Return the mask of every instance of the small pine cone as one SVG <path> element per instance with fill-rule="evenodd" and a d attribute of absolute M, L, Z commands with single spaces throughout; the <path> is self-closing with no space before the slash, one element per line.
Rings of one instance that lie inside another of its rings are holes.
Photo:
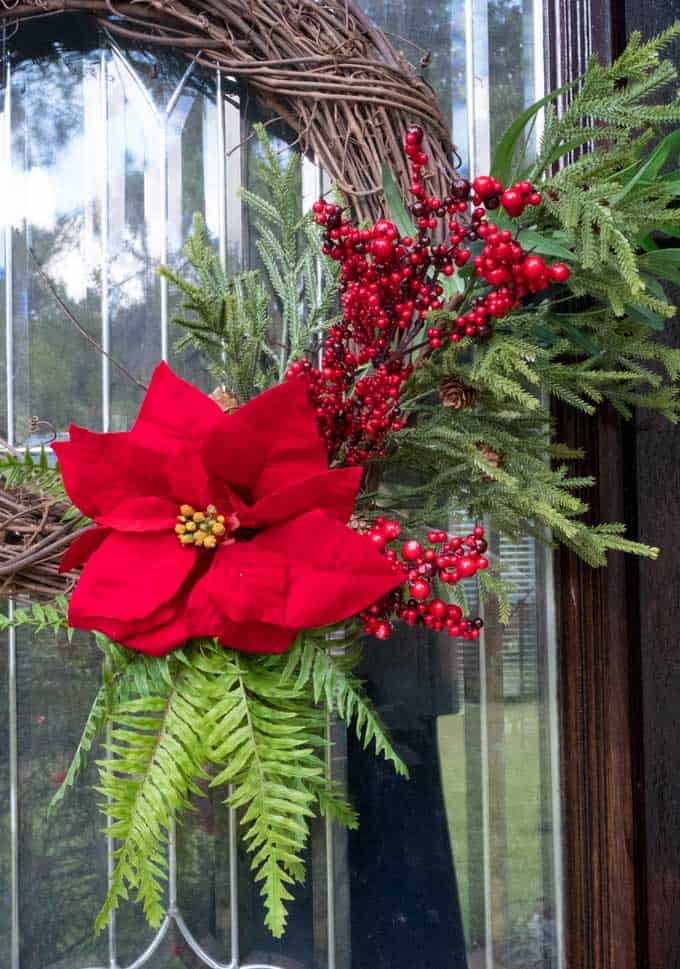
<path fill-rule="evenodd" d="M 477 393 L 475 389 L 466 384 L 456 376 L 449 376 L 442 379 L 438 388 L 439 396 L 443 406 L 459 410 L 473 405 L 477 398 Z"/>
<path fill-rule="evenodd" d="M 494 451 L 484 442 L 477 442 L 476 445 L 477 449 L 482 456 L 487 460 L 489 464 L 498 469 L 503 467 L 503 461 L 500 455 Z"/>
<path fill-rule="evenodd" d="M 210 396 L 218 405 L 222 409 L 225 414 L 229 414 L 239 407 L 239 403 L 236 397 L 221 386 L 217 386 Z"/>
<path fill-rule="evenodd" d="M 371 529 L 371 522 L 362 516 L 353 513 L 348 523 L 348 526 L 360 534 L 367 534 Z"/>

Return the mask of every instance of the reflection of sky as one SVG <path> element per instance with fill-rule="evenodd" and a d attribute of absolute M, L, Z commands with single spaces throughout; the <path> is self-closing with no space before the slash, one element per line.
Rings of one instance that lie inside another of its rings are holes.
<path fill-rule="evenodd" d="M 75 58 L 70 58 L 67 72 L 59 61 L 45 65 L 41 71 L 16 69 L 12 87 L 12 163 L 7 158 L 7 118 L 0 115 L 0 170 L 4 190 L 0 193 L 0 223 L 21 230 L 25 224 L 32 234 L 50 243 L 45 266 L 51 278 L 62 286 L 69 299 L 79 303 L 99 282 L 104 244 L 108 247 L 111 280 L 120 303 L 129 305 L 145 299 L 145 277 L 164 256 L 170 256 L 181 247 L 184 215 L 183 129 L 196 98 L 200 98 L 204 131 L 203 142 L 190 148 L 201 157 L 205 220 L 212 235 L 218 232 L 216 132 L 216 107 L 210 98 L 187 90 L 178 97 L 168 120 L 162 106 L 155 106 L 139 78 L 117 53 L 106 62 L 106 116 L 102 110 L 101 64 L 82 58 L 80 80 L 74 85 Z M 106 241 L 102 237 L 102 217 L 105 194 L 108 210 Z M 37 89 L 49 85 L 50 94 L 48 106 Z M 43 111 L 52 113 L 48 123 L 43 123 Z"/>
<path fill-rule="evenodd" d="M 59 218 L 80 207 L 83 201 L 83 164 L 84 138 L 82 134 L 76 134 L 57 150 L 54 164 L 34 167 L 27 171 L 10 171 L 9 176 L 2 179 L 8 190 L 0 195 L 0 219 L 19 228 L 25 219 L 38 229 L 51 230 Z"/>

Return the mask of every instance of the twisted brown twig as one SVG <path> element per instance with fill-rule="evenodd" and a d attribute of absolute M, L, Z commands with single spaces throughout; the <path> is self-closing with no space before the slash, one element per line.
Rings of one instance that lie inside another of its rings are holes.
<path fill-rule="evenodd" d="M 58 570 L 61 556 L 81 529 L 78 522 L 64 522 L 63 517 L 70 505 L 27 488 L 6 491 L 0 488 L 0 594 L 35 600 L 53 597 L 68 592 L 75 580 L 75 574 L 59 575 Z"/>
<path fill-rule="evenodd" d="M 118 3 L 113 0 L 0 0 L 0 20 L 16 22 L 71 11 L 89 13 L 112 33 L 139 45 L 155 45 L 183 52 L 201 64 L 243 82 L 295 129 L 303 151 L 312 153 L 341 191 L 348 196 L 359 219 L 375 217 L 382 211 L 382 168 L 385 163 L 405 190 L 409 182 L 402 149 L 403 136 L 408 125 L 418 121 L 426 130 L 433 171 L 432 192 L 446 195 L 446 183 L 453 172 L 453 146 L 433 91 L 403 55 L 392 47 L 383 31 L 374 26 L 353 0 L 187 0 L 140 0 Z"/>
<path fill-rule="evenodd" d="M 121 363 L 103 348 L 83 326 L 61 297 L 52 281 L 44 270 L 33 249 L 28 245 L 28 252 L 34 264 L 36 271 L 65 316 L 72 324 L 83 339 L 91 345 L 127 378 L 144 392 L 148 387 L 136 377 Z"/>

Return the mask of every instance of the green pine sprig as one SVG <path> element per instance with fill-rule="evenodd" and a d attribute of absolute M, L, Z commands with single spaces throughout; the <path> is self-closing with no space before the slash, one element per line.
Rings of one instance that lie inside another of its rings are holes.
<path fill-rule="evenodd" d="M 252 214 L 256 247 L 262 267 L 258 269 L 234 274 L 225 273 L 199 214 L 194 217 L 193 233 L 187 239 L 183 250 L 189 272 L 177 272 L 164 265 L 159 272 L 183 293 L 179 311 L 171 321 L 184 332 L 175 345 L 176 352 L 197 349 L 213 377 L 242 403 L 283 379 L 290 362 L 316 347 L 337 309 L 338 278 L 336 266 L 320 257 L 320 234 L 310 212 L 301 213 L 301 156 L 292 151 L 285 162 L 274 150 L 263 126 L 256 126 L 261 153 L 256 166 L 257 192 L 243 189 L 240 194 Z"/>
<path fill-rule="evenodd" d="M 161 274 L 178 288 L 183 295 L 179 312 L 173 316 L 173 323 L 185 331 L 175 344 L 176 352 L 195 347 L 201 354 L 209 371 L 219 383 L 239 401 L 244 402 L 271 385 L 275 379 L 277 355 L 271 345 L 272 319 L 270 315 L 270 296 L 258 273 L 253 271 L 227 276 L 211 243 L 201 217 L 197 214 L 194 218 L 193 232 L 185 242 L 184 255 L 195 276 L 196 283 L 164 266 L 160 270 Z"/>
<path fill-rule="evenodd" d="M 11 628 L 30 628 L 36 635 L 49 629 L 56 636 L 65 631 L 70 642 L 74 631 L 68 625 L 68 601 L 66 597 L 59 595 L 53 600 L 44 604 L 34 602 L 24 608 L 16 607 L 11 614 L 0 614 L 0 631 L 5 631 Z"/>
<path fill-rule="evenodd" d="M 507 185 L 524 179 L 534 182 L 544 201 L 513 223 L 501 212 L 489 213 L 501 226 L 513 228 L 525 249 L 570 266 L 568 282 L 538 294 L 494 324 L 494 338 L 479 346 L 465 340 L 443 352 L 421 355 L 403 403 L 409 426 L 393 438 L 384 465 L 387 476 L 377 503 L 382 511 L 402 512 L 413 527 L 427 521 L 447 521 L 452 509 L 464 508 L 471 517 L 488 518 L 510 538 L 528 533 L 564 543 L 592 565 L 604 565 L 609 549 L 654 557 L 659 550 L 628 540 L 621 525 L 587 526 L 585 491 L 594 482 L 579 475 L 572 462 L 579 459 L 555 442 L 550 410 L 555 399 L 588 415 L 606 404 L 628 418 L 638 406 L 654 409 L 671 421 L 679 420 L 680 351 L 657 338 L 676 309 L 663 286 L 680 283 L 680 207 L 680 130 L 680 102 L 674 65 L 663 59 L 663 50 L 680 32 L 680 22 L 646 43 L 635 33 L 621 56 L 609 66 L 592 57 L 583 76 L 528 108 L 509 128 L 496 149 L 492 170 Z M 437 386 L 444 377 L 457 377 L 476 392 L 475 405 L 455 412 L 439 406 Z M 461 271 L 462 314 L 481 290 L 472 268 Z M 543 134 L 533 158 L 529 150 L 538 113 L 544 112 Z M 433 324 L 451 315 L 444 309 L 431 315 Z M 495 452 L 499 460 L 489 463 L 484 450 Z"/>
<path fill-rule="evenodd" d="M 263 125 L 254 125 L 261 153 L 256 168 L 257 192 L 243 188 L 240 193 L 252 217 L 256 240 L 255 245 L 265 271 L 266 280 L 273 294 L 278 322 L 276 337 L 278 352 L 277 375 L 281 382 L 291 361 L 299 358 L 317 343 L 330 324 L 331 318 L 337 311 L 338 276 L 336 267 L 330 260 L 320 258 L 321 235 L 310 212 L 301 213 L 301 158 L 298 152 L 290 151 L 285 161 L 274 149 Z"/>

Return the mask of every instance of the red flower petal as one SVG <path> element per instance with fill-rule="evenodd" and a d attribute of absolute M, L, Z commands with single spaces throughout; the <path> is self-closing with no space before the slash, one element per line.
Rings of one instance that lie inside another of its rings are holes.
<path fill-rule="evenodd" d="M 112 511 L 99 517 L 99 523 L 117 531 L 131 532 L 173 531 L 178 511 L 177 503 L 164 499 L 152 497 L 126 499 L 118 504 Z"/>
<path fill-rule="evenodd" d="M 113 532 L 88 561 L 71 597 L 70 623 L 79 628 L 101 628 L 86 624 L 94 617 L 104 617 L 125 622 L 149 616 L 162 606 L 172 601 L 195 564 L 197 555 L 197 549 L 182 547 L 173 533 L 125 533 Z"/>
<path fill-rule="evenodd" d="M 317 509 L 325 512 L 343 523 L 348 521 L 353 511 L 362 476 L 362 468 L 349 468 L 326 471 L 285 487 L 266 495 L 247 511 L 239 510 L 239 519 L 244 527 L 260 528 L 273 525 L 311 510 Z"/>
<path fill-rule="evenodd" d="M 303 380 L 292 380 L 264 392 L 223 419 L 209 436 L 202 450 L 202 457 L 208 470 L 226 482 L 251 503 L 271 492 L 297 482 L 328 469 L 327 455 L 319 434 L 314 410 L 308 399 L 306 384 Z"/>
<path fill-rule="evenodd" d="M 161 656 L 175 649 L 182 647 L 191 636 L 186 623 L 186 619 L 180 608 L 174 608 L 172 617 L 159 626 L 129 635 L 119 641 L 127 647 L 154 656 Z"/>
<path fill-rule="evenodd" d="M 288 558 L 288 578 L 283 615 L 263 609 L 259 617 L 265 621 L 299 629 L 332 624 L 356 614 L 402 582 L 401 577 L 368 540 L 320 511 L 313 511 L 260 533 L 250 544 L 260 555 L 270 551 Z M 247 570 L 244 578 L 248 582 Z"/>
<path fill-rule="evenodd" d="M 206 395 L 173 373 L 166 363 L 161 362 L 155 369 L 136 421 L 130 432 L 135 441 L 152 450 L 166 454 L 189 445 L 198 448 L 208 435 L 223 420 L 224 415 L 218 405 Z"/>
<path fill-rule="evenodd" d="M 196 510 L 204 510 L 212 502 L 212 497 L 208 482 L 208 475 L 197 452 L 186 448 L 178 453 L 169 472 L 171 489 L 177 505 L 186 503 L 194 506 Z"/>
<path fill-rule="evenodd" d="M 59 568 L 59 573 L 66 573 L 83 565 L 93 552 L 97 550 L 110 533 L 110 528 L 87 527 L 75 538 L 62 557 Z"/>
<path fill-rule="evenodd" d="M 275 552 L 256 548 L 254 542 L 235 542 L 218 550 L 201 585 L 211 603 L 222 617 L 237 622 L 258 622 L 263 620 L 283 625 L 287 584 L 287 561 L 285 556 Z M 191 597 L 193 602 L 201 590 L 197 587 Z"/>
<path fill-rule="evenodd" d="M 139 444 L 132 440 L 128 433 L 96 433 L 71 425 L 69 442 L 57 442 L 53 446 L 68 495 L 81 512 L 91 518 L 96 519 L 109 512 L 125 499 L 137 497 L 171 497 L 164 463 Z"/>
<path fill-rule="evenodd" d="M 187 613 L 192 637 L 205 636 L 216 637 L 224 646 L 245 652 L 268 653 L 281 653 L 290 646 L 297 633 L 295 629 L 290 629 L 257 621 L 235 622 L 224 615 L 224 588 L 216 601 L 212 599 L 211 592 L 213 567 L 218 563 L 221 555 L 235 546 L 228 546 L 215 555 L 211 567 L 194 585 L 189 594 Z M 238 543 L 241 549 L 249 547 L 244 543 Z"/>
<path fill-rule="evenodd" d="M 297 634 L 297 630 L 261 623 L 233 623 L 225 622 L 217 634 L 219 641 L 226 647 L 245 652 L 275 654 L 281 653 L 290 647 Z"/>
<path fill-rule="evenodd" d="M 69 623 L 82 629 L 95 630 L 102 633 L 113 641 L 132 649 L 155 656 L 162 655 L 183 645 L 191 635 L 186 622 L 186 616 L 180 601 L 163 606 L 147 619 L 124 622 L 106 617 L 74 615 L 72 620 L 69 610 Z"/>

